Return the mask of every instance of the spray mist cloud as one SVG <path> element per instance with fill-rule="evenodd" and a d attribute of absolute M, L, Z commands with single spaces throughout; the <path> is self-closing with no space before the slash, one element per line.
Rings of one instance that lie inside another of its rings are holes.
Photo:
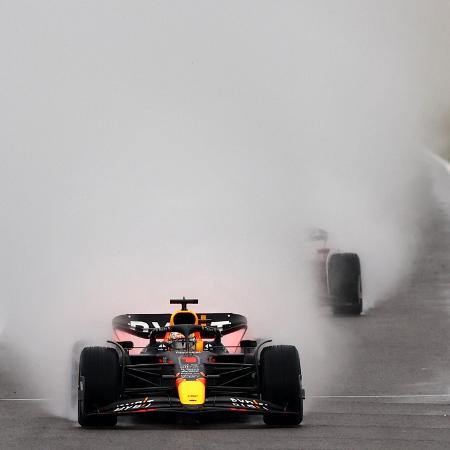
<path fill-rule="evenodd" d="M 420 234 L 428 190 L 419 150 L 428 137 L 423 111 L 431 111 L 428 101 L 443 92 L 444 82 L 423 69 L 424 60 L 432 54 L 435 66 L 445 67 L 442 55 L 429 50 L 448 35 L 432 33 L 443 14 L 433 13 L 420 2 L 342 2 L 261 2 L 185 5 L 97 3 L 91 4 L 42 2 L 28 6 L 18 2 L 3 4 L 0 22 L 2 66 L 0 201 L 2 205 L 1 262 L 3 277 L 0 289 L 4 341 L 12 342 L 23 362 L 35 368 L 35 389 L 57 399 L 68 389 L 65 361 L 54 355 L 67 355 L 75 339 L 100 340 L 109 337 L 110 318 L 119 313 L 163 311 L 169 297 L 183 295 L 198 297 L 205 310 L 230 310 L 247 314 L 255 334 L 264 334 L 274 322 L 287 324 L 274 338 L 301 344 L 306 383 L 313 390 L 326 381 L 330 361 L 329 344 L 346 335 L 318 311 L 304 244 L 304 229 L 319 225 L 328 229 L 336 245 L 362 254 L 368 306 L 383 298 L 406 272 Z M 31 336 L 55 351 L 44 355 L 28 343 Z M 61 368 L 50 380 L 45 363 Z M 342 362 L 344 347 L 333 351 Z M 417 42 L 417 29 L 427 38 Z M 440 97 L 439 109 L 449 105 Z M 434 97 L 428 91 L 434 80 Z M 63 402 L 54 410 L 63 413 Z M 446 5 L 436 1 L 442 13 Z"/>

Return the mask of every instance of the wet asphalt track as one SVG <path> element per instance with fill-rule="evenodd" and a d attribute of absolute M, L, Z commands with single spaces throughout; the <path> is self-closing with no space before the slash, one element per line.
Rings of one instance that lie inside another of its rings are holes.
<path fill-rule="evenodd" d="M 352 339 L 352 360 L 330 384 L 328 392 L 320 393 L 336 396 L 331 398 L 308 398 L 309 409 L 302 426 L 295 428 L 266 428 L 258 418 L 245 422 L 204 424 L 200 427 L 177 424 L 121 422 L 115 430 L 83 430 L 68 420 L 49 416 L 42 407 L 42 402 L 0 400 L 0 449 L 122 449 L 126 448 L 193 449 L 359 449 L 450 449 L 450 221 L 450 203 L 441 202 L 437 202 L 423 257 L 417 263 L 416 272 L 405 290 L 359 318 L 345 317 L 335 318 Z M 0 398 L 19 398 L 31 395 L 25 387 L 14 382 L 14 374 L 0 347 Z M 447 191 L 450 200 L 450 180 L 442 171 L 439 175 L 439 189 Z"/>

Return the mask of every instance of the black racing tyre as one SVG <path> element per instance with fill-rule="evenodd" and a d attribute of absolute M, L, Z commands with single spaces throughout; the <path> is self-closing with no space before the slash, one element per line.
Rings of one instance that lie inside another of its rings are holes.
<path fill-rule="evenodd" d="M 79 372 L 79 386 L 81 394 L 78 403 L 78 421 L 81 426 L 92 426 L 96 427 L 109 426 L 114 426 L 117 422 L 117 416 L 113 415 L 90 415 L 89 413 L 95 412 L 98 407 L 107 405 L 117 400 L 119 392 L 120 382 L 120 368 L 118 355 L 115 349 L 107 347 L 87 347 L 82 350 L 80 357 Z"/>
<path fill-rule="evenodd" d="M 295 346 L 285 345 L 278 345 L 266 347 L 262 350 L 260 358 L 260 390 L 262 399 L 284 407 L 293 412 L 284 414 L 280 413 L 276 414 L 265 414 L 263 418 L 266 425 L 297 425 L 301 423 L 303 419 L 303 396 L 301 380 L 302 379 L 300 361 L 298 352 Z"/>
<path fill-rule="evenodd" d="M 361 266 L 359 256 L 354 253 L 339 253 L 330 255 L 327 266 L 328 282 L 329 295 L 333 298 L 333 309 L 335 313 L 345 313 L 353 315 L 361 315 L 363 306 L 362 293 Z"/>

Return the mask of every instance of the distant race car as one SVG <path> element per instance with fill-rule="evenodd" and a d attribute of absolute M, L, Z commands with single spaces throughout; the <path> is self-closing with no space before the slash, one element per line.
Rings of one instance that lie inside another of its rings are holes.
<path fill-rule="evenodd" d="M 315 228 L 310 235 L 310 240 L 316 244 L 314 259 L 314 267 L 318 284 L 319 295 L 328 304 L 332 307 L 334 312 L 355 315 L 361 315 L 363 308 L 362 283 L 360 257 L 355 253 L 341 252 L 328 246 L 328 233 L 324 230 L 320 228 Z"/>
<path fill-rule="evenodd" d="M 170 300 L 170 304 L 181 304 L 182 308 L 170 314 L 128 314 L 113 318 L 113 327 L 118 341 L 108 341 L 109 345 L 102 347 L 85 347 L 80 354 L 78 372 L 78 421 L 81 426 L 116 426 L 118 416 L 169 413 L 196 415 L 215 412 L 262 415 L 265 423 L 269 425 L 297 425 L 302 422 L 304 393 L 299 355 L 296 347 L 288 345 L 267 345 L 271 340 L 242 340 L 248 325 L 243 315 L 228 313 L 197 313 L 187 309 L 187 304 L 197 304 L 197 299 Z"/>

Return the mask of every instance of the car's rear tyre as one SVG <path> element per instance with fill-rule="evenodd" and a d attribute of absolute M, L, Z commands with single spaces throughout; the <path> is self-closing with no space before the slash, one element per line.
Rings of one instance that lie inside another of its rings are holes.
<path fill-rule="evenodd" d="M 330 296 L 333 298 L 333 311 L 337 314 L 343 314 L 360 315 L 363 309 L 361 271 L 361 266 L 359 256 L 354 253 L 337 253 L 330 256 L 328 261 L 327 270 L 328 288 Z"/>
<path fill-rule="evenodd" d="M 267 414 L 263 415 L 264 421 L 267 425 L 297 425 L 301 423 L 303 419 L 303 397 L 301 381 L 301 369 L 299 356 L 296 347 L 288 345 L 278 345 L 264 348 L 261 353 L 260 360 L 260 386 L 262 399 L 283 407 L 291 412 L 287 413 L 279 413 Z"/>
<path fill-rule="evenodd" d="M 113 415 L 96 415 L 95 413 L 99 407 L 107 405 L 117 400 L 120 383 L 120 368 L 118 355 L 115 349 L 106 347 L 88 347 L 83 349 L 80 356 L 79 373 L 79 391 L 80 393 L 78 403 L 78 421 L 81 426 L 104 427 L 117 425 L 117 416 Z"/>

